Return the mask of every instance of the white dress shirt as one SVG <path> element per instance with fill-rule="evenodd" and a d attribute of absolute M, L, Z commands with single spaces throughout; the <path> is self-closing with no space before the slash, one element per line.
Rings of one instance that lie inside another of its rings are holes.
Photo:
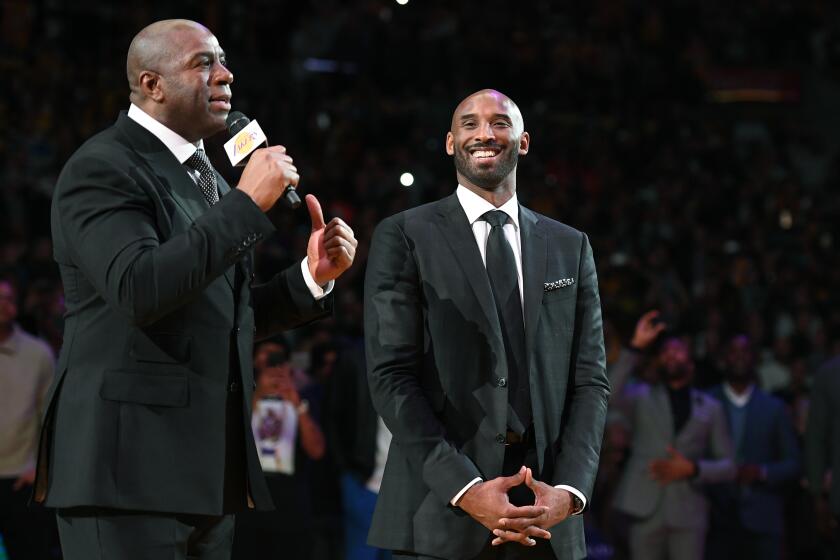
<path fill-rule="evenodd" d="M 457 186 L 456 195 L 464 211 L 471 226 L 482 260 L 486 267 L 486 246 L 492 226 L 481 218 L 487 211 L 498 210 L 505 212 L 508 216 L 508 221 L 503 227 L 505 236 L 512 249 L 516 263 L 521 302 L 523 306 L 523 317 L 524 315 L 523 272 L 522 262 L 521 237 L 519 225 L 519 207 L 516 193 L 508 201 L 498 208 L 485 199 L 461 185 Z M 450 502 L 455 506 L 467 490 L 483 480 L 479 476 L 468 483 Z M 585 507 L 587 502 L 585 497 L 580 491 L 573 487 L 561 484 L 554 487 L 567 490 L 579 498 Z"/>
<path fill-rule="evenodd" d="M 203 139 L 194 143 L 187 140 L 161 123 L 144 111 L 138 106 L 132 103 L 128 111 L 128 117 L 157 137 L 173 154 L 197 186 L 199 176 L 198 172 L 184 163 L 199 149 L 203 149 Z M 306 256 L 301 262 L 301 269 L 305 283 L 313 296 L 317 300 L 321 299 L 333 291 L 334 281 L 329 281 L 325 287 L 319 286 L 312 276 L 308 266 L 308 260 Z"/>

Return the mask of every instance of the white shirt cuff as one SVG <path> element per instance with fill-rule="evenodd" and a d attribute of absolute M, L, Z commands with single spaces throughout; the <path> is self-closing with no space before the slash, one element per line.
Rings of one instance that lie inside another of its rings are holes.
<path fill-rule="evenodd" d="M 562 485 L 556 485 L 555 488 L 562 489 L 566 490 L 570 492 L 580 499 L 583 505 L 580 511 L 572 514 L 573 515 L 577 515 L 581 513 L 586 507 L 587 501 L 585 496 L 579 491 L 575 488 L 570 486 L 560 484 Z"/>
<path fill-rule="evenodd" d="M 456 506 L 458 502 L 459 502 L 461 498 L 471 487 L 480 482 L 482 482 L 482 478 L 477 477 L 471 481 L 460 491 L 459 491 L 451 501 L 451 505 Z"/>
<path fill-rule="evenodd" d="M 318 285 L 312 276 L 308 266 L 308 257 L 305 257 L 301 262 L 301 269 L 305 283 L 315 300 L 319 300 L 323 298 L 331 292 L 334 286 L 334 280 L 330 280 L 324 287 Z"/>

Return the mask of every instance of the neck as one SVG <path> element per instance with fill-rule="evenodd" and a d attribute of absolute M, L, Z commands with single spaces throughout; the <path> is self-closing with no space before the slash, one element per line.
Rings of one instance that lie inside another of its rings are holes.
<path fill-rule="evenodd" d="M 730 386 L 733 391 L 739 396 L 745 394 L 751 385 L 752 384 L 751 380 L 728 380 L 727 382 Z"/>
<path fill-rule="evenodd" d="M 489 188 L 479 187 L 470 181 L 460 173 L 456 172 L 457 178 L 459 183 L 472 192 L 483 198 L 498 208 L 502 206 L 512 198 L 516 191 L 515 175 L 512 173 L 499 184 Z"/>

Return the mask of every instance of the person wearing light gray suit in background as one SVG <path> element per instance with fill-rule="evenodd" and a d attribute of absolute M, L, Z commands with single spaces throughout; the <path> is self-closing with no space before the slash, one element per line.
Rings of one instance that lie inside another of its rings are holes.
<path fill-rule="evenodd" d="M 703 484 L 732 480 L 735 476 L 732 444 L 727 429 L 723 408 L 715 399 L 690 386 L 694 368 L 687 343 L 681 338 L 669 335 L 662 343 L 655 359 L 660 381 L 653 384 L 642 383 L 625 386 L 637 360 L 628 360 L 623 367 L 613 372 L 611 381 L 615 394 L 623 393 L 622 398 L 628 403 L 632 436 L 630 456 L 616 494 L 615 508 L 633 518 L 628 532 L 631 557 L 635 560 L 699 560 L 703 558 L 708 521 L 709 504 L 703 492 Z M 634 339 L 645 339 L 636 349 L 649 346 L 664 327 L 656 324 L 657 312 L 650 312 L 640 319 Z"/>

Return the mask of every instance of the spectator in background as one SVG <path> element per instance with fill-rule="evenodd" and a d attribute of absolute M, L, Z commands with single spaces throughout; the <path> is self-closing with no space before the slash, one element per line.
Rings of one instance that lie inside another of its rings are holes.
<path fill-rule="evenodd" d="M 325 426 L 327 434 L 328 447 L 340 471 L 341 492 L 344 527 L 344 560 L 385 560 L 391 557 L 390 551 L 380 549 L 367 545 L 367 539 L 391 440 L 391 433 L 373 407 L 366 375 L 366 364 L 363 348 L 352 348 L 343 353 L 329 382 L 325 407 Z"/>
<path fill-rule="evenodd" d="M 640 383 L 623 396 L 632 402 L 630 421 L 632 432 L 631 452 L 621 482 L 616 492 L 615 508 L 631 516 L 628 541 L 633 560 L 661 559 L 702 560 L 708 520 L 708 504 L 702 490 L 701 484 L 733 479 L 735 474 L 732 448 L 721 405 L 711 397 L 690 386 L 694 368 L 686 340 L 669 335 L 662 343 L 656 357 L 659 380 L 656 384 Z M 629 369 L 624 368 L 619 377 L 613 379 L 614 392 L 622 392 Z M 640 321 L 637 330 L 653 330 L 655 315 L 647 314 Z"/>
<path fill-rule="evenodd" d="M 800 471 L 800 452 L 793 426 L 782 402 L 756 387 L 755 354 L 751 341 L 744 335 L 737 335 L 729 341 L 726 355 L 725 382 L 711 390 L 711 394 L 723 405 L 730 436 L 734 445 L 737 480 L 709 486 L 711 518 L 707 555 L 708 560 L 773 560 L 781 557 L 782 545 L 784 502 L 784 485 L 796 479 Z"/>
<path fill-rule="evenodd" d="M 27 505 L 35 475 L 35 464 L 39 427 L 45 396 L 54 376 L 54 355 L 47 344 L 23 331 L 15 322 L 18 314 L 16 290 L 10 281 L 0 279 L 0 529 L 10 560 L 39 560 L 48 558 L 50 530 L 54 518 L 42 509 L 29 509 Z"/>
<path fill-rule="evenodd" d="M 277 348 L 265 361 L 265 368 L 255 371 L 256 385 L 253 401 L 251 424 L 260 460 L 276 511 L 248 511 L 236 516 L 233 558 L 244 560 L 260 558 L 290 558 L 304 560 L 310 558 L 312 546 L 312 507 L 310 469 L 311 462 L 322 459 L 325 452 L 325 441 L 316 417 L 317 412 L 306 390 L 299 392 L 294 384 L 287 352 Z"/>
<path fill-rule="evenodd" d="M 821 520 L 820 526 L 829 543 L 831 558 L 840 558 L 840 483 L 836 483 L 840 475 L 840 357 L 836 357 L 824 365 L 815 376 L 805 440 L 806 473 L 810 490 L 814 497 Z"/>

